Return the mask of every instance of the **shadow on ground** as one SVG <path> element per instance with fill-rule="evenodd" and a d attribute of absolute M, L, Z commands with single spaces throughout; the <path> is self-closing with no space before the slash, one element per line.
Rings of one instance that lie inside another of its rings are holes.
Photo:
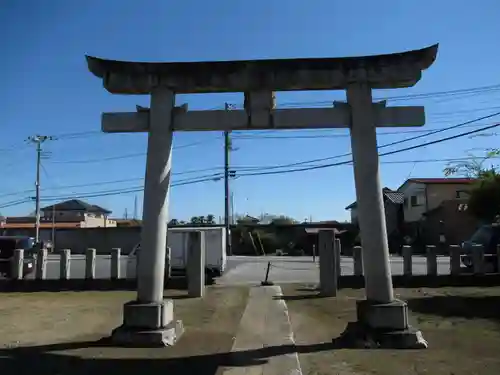
<path fill-rule="evenodd" d="M 137 290 L 137 281 L 134 279 L 118 279 L 114 280 L 110 279 L 77 279 L 61 280 L 53 279 L 37 280 L 35 279 L 9 280 L 4 279 L 0 281 L 0 293 L 15 292 L 27 293 L 44 292 L 75 291 L 133 291 Z M 172 289 L 187 289 L 187 277 L 173 277 L 165 283 L 165 288 Z M 206 285 L 213 285 L 216 281 L 212 278 L 207 277 L 206 281 Z"/>
<path fill-rule="evenodd" d="M 313 293 L 315 294 L 311 294 L 291 295 L 286 295 L 276 296 L 272 298 L 275 300 L 293 301 L 298 300 L 305 300 L 312 299 L 327 298 L 328 296 L 323 295 L 319 293 Z"/>
<path fill-rule="evenodd" d="M 407 300 L 408 306 L 411 310 L 419 313 L 436 315 L 443 317 L 458 317 L 470 319 L 480 318 L 494 320 L 500 322 L 500 296 L 439 296 L 423 297 Z"/>
<path fill-rule="evenodd" d="M 139 374 L 157 374 L 182 375 L 186 374 L 209 375 L 220 374 L 223 367 L 237 367 L 256 366 L 266 363 L 270 357 L 294 353 L 308 353 L 332 350 L 334 347 L 332 343 L 324 343 L 309 345 L 272 346 L 254 350 L 249 350 L 232 353 L 222 353 L 173 358 L 159 358 L 159 352 L 167 352 L 170 348 L 149 349 L 147 353 L 148 358 L 133 358 L 129 349 L 114 349 L 113 353 L 115 358 L 106 358 L 106 351 L 112 349 L 104 342 L 82 342 L 18 348 L 0 350 L 0 373 L 21 375 L 34 373 L 41 374 L 75 375 L 92 374 L 122 375 Z M 95 357 L 84 358 L 88 351 L 94 351 Z M 55 353 L 73 350 L 77 353 Z"/>

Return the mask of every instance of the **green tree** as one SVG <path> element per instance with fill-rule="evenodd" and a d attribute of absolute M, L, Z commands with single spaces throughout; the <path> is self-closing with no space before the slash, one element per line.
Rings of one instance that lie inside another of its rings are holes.
<path fill-rule="evenodd" d="M 199 216 L 193 216 L 192 218 L 191 216 L 190 223 L 193 224 L 201 224 L 201 221 Z"/>
<path fill-rule="evenodd" d="M 468 206 L 469 212 L 480 220 L 488 221 L 493 221 L 500 212 L 500 175 L 497 171 L 497 165 L 484 166 L 486 162 L 500 155 L 500 149 L 489 149 L 484 157 L 473 157 L 469 160 L 450 164 L 444 170 L 445 176 L 460 175 L 477 179 L 469 193 Z"/>
<path fill-rule="evenodd" d="M 496 175 L 496 166 L 492 165 L 489 168 L 485 166 L 485 162 L 491 161 L 491 159 L 496 158 L 500 155 L 500 149 L 489 149 L 483 157 L 478 157 L 470 153 L 468 154 L 470 159 L 463 161 L 449 163 L 447 167 L 444 170 L 445 176 L 460 175 L 471 178 L 476 178 L 480 179 L 486 177 L 490 177 Z"/>
<path fill-rule="evenodd" d="M 483 177 L 477 181 L 470 193 L 468 204 L 468 209 L 471 214 L 482 220 L 489 222 L 493 221 L 500 213 L 500 175 L 490 171 L 490 174 Z"/>
<path fill-rule="evenodd" d="M 176 219 L 171 219 L 169 223 L 168 222 L 168 226 L 175 226 L 179 225 L 179 221 Z"/>
<path fill-rule="evenodd" d="M 271 220 L 271 224 L 280 225 L 285 225 L 296 224 L 297 222 L 295 219 L 282 215 L 281 216 L 274 218 Z"/>
<path fill-rule="evenodd" d="M 208 214 L 210 215 L 207 215 L 206 219 L 206 223 L 209 224 L 215 224 L 215 216 L 212 214 Z"/>

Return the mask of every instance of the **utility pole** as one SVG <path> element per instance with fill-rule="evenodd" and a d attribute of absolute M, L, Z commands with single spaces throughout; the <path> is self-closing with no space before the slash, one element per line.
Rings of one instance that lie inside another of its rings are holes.
<path fill-rule="evenodd" d="M 133 219 L 136 220 L 137 218 L 137 195 L 136 194 L 134 198 L 134 202 Z"/>
<path fill-rule="evenodd" d="M 36 153 L 37 157 L 36 168 L 36 175 L 35 188 L 36 192 L 35 203 L 35 243 L 39 244 L 40 240 L 39 236 L 40 228 L 40 168 L 42 153 L 42 145 L 45 141 L 54 139 L 50 136 L 35 135 L 28 138 L 28 142 L 36 144 Z"/>
<path fill-rule="evenodd" d="M 231 148 L 231 143 L 229 133 L 229 131 L 224 131 L 224 171 L 225 193 L 225 213 L 224 218 L 226 243 L 226 247 L 228 255 L 232 255 L 232 251 L 230 231 L 230 222 L 229 218 L 230 214 L 230 197 L 229 174 L 229 159 Z M 231 106 L 227 103 L 225 103 L 225 110 L 229 111 Z"/>

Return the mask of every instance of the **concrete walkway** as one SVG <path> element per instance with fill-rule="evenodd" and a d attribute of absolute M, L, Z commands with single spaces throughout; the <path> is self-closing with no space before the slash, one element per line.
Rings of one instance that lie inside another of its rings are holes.
<path fill-rule="evenodd" d="M 302 375 L 298 355 L 292 348 L 295 344 L 292 330 L 285 301 L 281 299 L 282 293 L 280 286 L 269 286 L 267 287 L 255 287 L 251 289 L 247 305 L 241 320 L 231 352 L 238 365 L 227 369 L 222 373 L 226 375 Z"/>

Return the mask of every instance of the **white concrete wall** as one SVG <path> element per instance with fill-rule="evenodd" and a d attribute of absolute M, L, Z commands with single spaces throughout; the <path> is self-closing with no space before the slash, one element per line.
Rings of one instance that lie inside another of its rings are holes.
<path fill-rule="evenodd" d="M 358 211 L 356 207 L 354 207 L 350 209 L 350 213 L 351 223 L 357 223 L 358 217 Z"/>
<path fill-rule="evenodd" d="M 409 183 L 401 189 L 399 191 L 403 193 L 405 198 L 404 213 L 404 218 L 405 222 L 414 222 L 419 220 L 426 211 L 426 205 L 425 184 Z M 412 206 L 411 201 L 411 196 L 416 196 L 418 205 L 416 206 Z"/>

